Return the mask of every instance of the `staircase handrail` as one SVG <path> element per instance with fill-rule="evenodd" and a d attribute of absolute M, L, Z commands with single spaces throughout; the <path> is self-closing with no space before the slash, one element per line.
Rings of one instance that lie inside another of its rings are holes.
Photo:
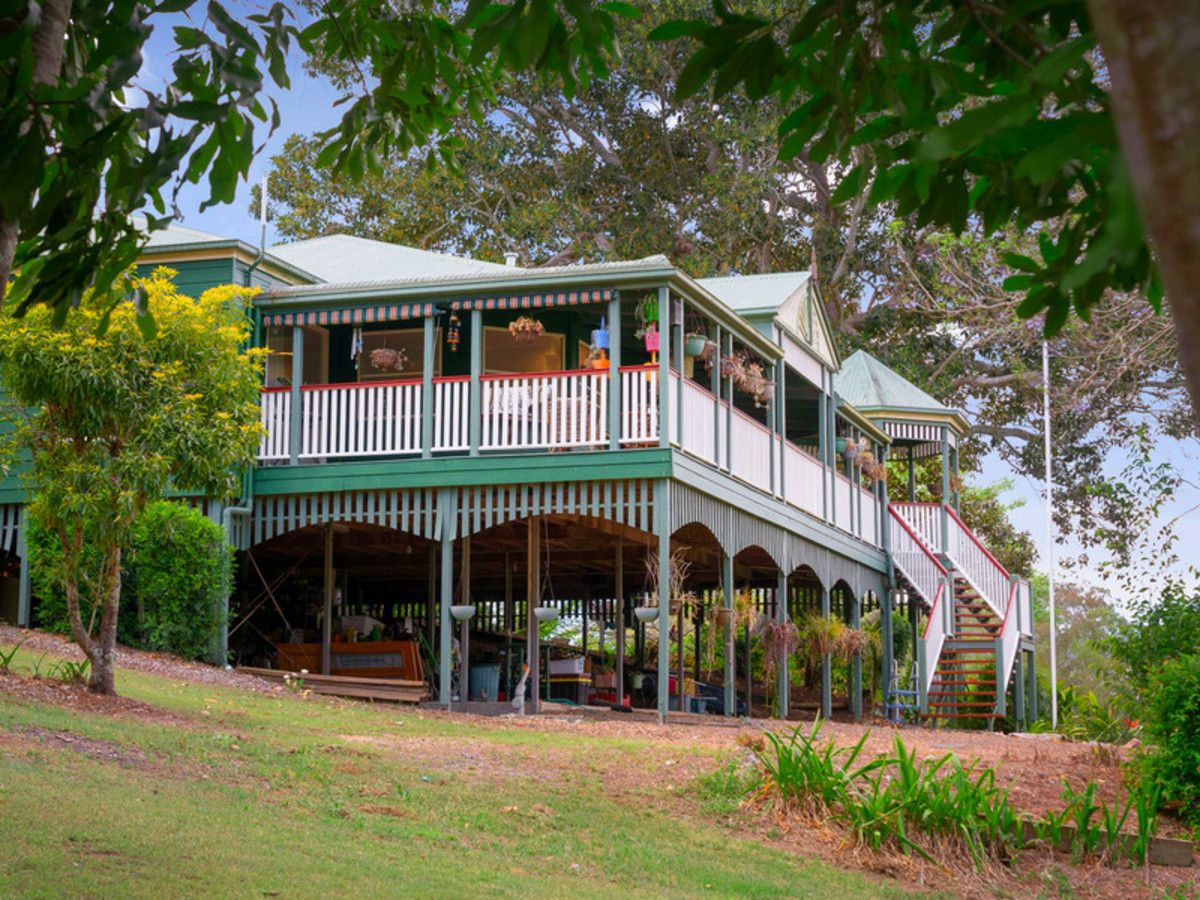
<path fill-rule="evenodd" d="M 955 568 L 975 590 L 986 605 L 1001 619 L 1006 617 L 1008 607 L 1007 596 L 1012 579 L 1008 571 L 983 544 L 948 503 L 944 507 L 953 525 L 951 529 L 950 546 L 944 548 L 944 552 Z M 963 535 L 968 539 L 969 546 L 964 547 L 962 543 Z"/>
<path fill-rule="evenodd" d="M 932 607 L 936 601 L 936 595 L 948 571 L 930 548 L 893 504 L 889 504 L 889 512 L 893 520 L 900 525 L 901 532 L 893 542 L 892 553 L 893 559 L 907 579 L 918 591 L 926 602 Z M 922 572 L 908 561 L 913 554 L 925 570 L 931 567 L 934 573 L 930 579 L 928 571 Z M 909 542 L 915 546 L 915 550 L 905 544 Z"/>

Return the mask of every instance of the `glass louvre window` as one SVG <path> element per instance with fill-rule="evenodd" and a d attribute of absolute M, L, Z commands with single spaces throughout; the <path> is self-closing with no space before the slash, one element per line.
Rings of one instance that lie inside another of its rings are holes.
<path fill-rule="evenodd" d="M 423 373 L 423 359 L 424 339 L 423 328 L 374 331 L 364 331 L 362 335 L 362 351 L 358 359 L 358 381 L 370 381 L 421 378 Z M 375 350 L 384 348 L 403 351 L 405 355 L 403 370 L 398 372 L 393 369 L 378 369 L 372 362 L 371 354 Z M 435 329 L 434 375 L 439 375 L 441 371 L 441 329 Z"/>
<path fill-rule="evenodd" d="M 271 326 L 267 328 L 265 345 L 270 352 L 265 364 L 265 386 L 269 388 L 290 386 L 292 382 L 292 327 Z"/>
<path fill-rule="evenodd" d="M 547 332 L 530 340 L 517 341 L 505 327 L 484 327 L 483 361 L 485 373 L 494 374 L 552 372 L 561 371 L 564 367 L 564 335 Z"/>
<path fill-rule="evenodd" d="M 265 367 L 265 387 L 272 388 L 291 386 L 293 377 L 293 328 L 289 326 L 269 326 L 266 330 L 266 340 L 265 345 L 270 352 Z M 304 326 L 304 367 L 302 384 L 322 384 L 328 381 L 328 330 L 319 326 Z"/>

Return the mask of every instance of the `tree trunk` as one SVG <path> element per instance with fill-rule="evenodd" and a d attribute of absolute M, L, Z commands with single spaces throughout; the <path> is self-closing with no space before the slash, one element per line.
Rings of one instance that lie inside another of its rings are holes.
<path fill-rule="evenodd" d="M 1145 226 L 1156 255 L 1170 309 L 1174 317 L 1181 365 L 1193 404 L 1193 419 L 1200 428 L 1200 21 L 1194 0 L 1169 0 L 1148 4 L 1130 0 L 1089 0 L 1090 11 L 1110 75 L 1115 122 Z"/>
<path fill-rule="evenodd" d="M 120 596 L 121 548 L 118 544 L 104 549 L 103 586 L 103 604 L 98 639 L 93 644 L 95 651 L 91 656 L 91 675 L 88 686 L 93 693 L 115 695 L 114 675 L 115 671 L 117 626 Z"/>

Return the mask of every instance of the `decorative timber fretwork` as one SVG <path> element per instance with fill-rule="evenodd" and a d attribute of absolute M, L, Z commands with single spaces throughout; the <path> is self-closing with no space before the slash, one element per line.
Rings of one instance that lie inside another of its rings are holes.
<path fill-rule="evenodd" d="M 432 489 L 413 489 L 409 490 L 377 490 L 266 496 L 255 499 L 252 532 L 254 545 L 294 530 L 327 522 L 354 522 L 379 525 L 429 539 L 437 539 L 440 531 L 438 492 Z"/>
<path fill-rule="evenodd" d="M 561 482 L 536 484 L 464 487 L 450 493 L 455 497 L 455 515 L 450 525 L 453 530 L 449 537 L 455 538 L 476 533 L 506 522 L 536 515 L 574 515 L 612 521 L 647 533 L 653 529 L 653 481 L 648 479 L 632 480 Z"/>

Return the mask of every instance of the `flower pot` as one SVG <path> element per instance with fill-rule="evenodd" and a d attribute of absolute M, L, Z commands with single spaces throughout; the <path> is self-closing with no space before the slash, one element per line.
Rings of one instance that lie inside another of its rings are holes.
<path fill-rule="evenodd" d="M 686 336 L 685 345 L 685 356 L 690 357 L 698 357 L 703 353 L 708 339 L 703 334 L 690 334 Z"/>
<path fill-rule="evenodd" d="M 719 627 L 725 627 L 733 621 L 734 610 L 722 607 L 716 609 L 714 615 L 714 623 Z"/>
<path fill-rule="evenodd" d="M 644 335 L 645 348 L 647 352 L 651 353 L 660 351 L 660 333 L 656 329 L 652 330 L 648 330 Z"/>
<path fill-rule="evenodd" d="M 840 437 L 836 439 L 835 444 L 836 452 L 840 455 L 844 454 L 846 447 L 846 439 Z"/>
<path fill-rule="evenodd" d="M 609 349 L 609 330 L 602 324 L 601 328 L 592 330 L 592 339 L 591 343 L 593 348 L 600 350 L 605 350 Z"/>
<path fill-rule="evenodd" d="M 609 369 L 610 363 L 607 357 L 600 357 L 602 358 L 592 360 L 591 364 L 591 368 L 597 370 L 604 370 Z"/>
<path fill-rule="evenodd" d="M 634 609 L 634 614 L 637 619 L 644 624 L 647 624 L 654 621 L 659 616 L 659 610 L 657 606 L 641 606 Z"/>

